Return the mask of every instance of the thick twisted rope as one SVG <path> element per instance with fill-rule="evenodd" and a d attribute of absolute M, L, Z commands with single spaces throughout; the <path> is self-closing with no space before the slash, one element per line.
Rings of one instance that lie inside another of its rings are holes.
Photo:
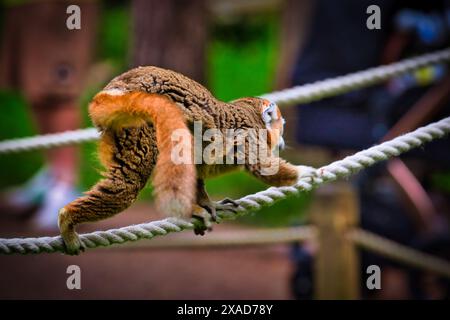
<path fill-rule="evenodd" d="M 441 138 L 450 133 L 450 117 L 444 119 L 388 141 L 352 155 L 316 170 L 314 177 L 302 177 L 295 186 L 279 187 L 272 187 L 258 193 L 244 197 L 236 201 L 239 205 L 236 213 L 224 211 L 218 212 L 219 219 L 233 219 L 248 212 L 257 210 L 264 206 L 273 204 L 274 202 L 301 191 L 308 191 L 325 183 L 341 178 L 345 178 L 379 162 L 399 155 L 410 150 L 421 146 L 435 139 Z M 167 219 L 105 231 L 99 231 L 80 235 L 80 239 L 86 248 L 94 248 L 100 246 L 108 246 L 114 244 L 120 244 L 145 238 L 149 239 L 159 235 L 165 235 L 172 232 L 177 232 L 187 229 L 192 229 L 195 222 L 174 218 Z M 55 237 L 0 239 L 0 253 L 5 254 L 21 253 L 22 254 L 48 252 L 64 252 L 62 238 Z"/>
<path fill-rule="evenodd" d="M 100 136 L 100 135 L 96 128 L 89 128 L 85 129 L 81 129 L 52 134 L 49 134 L 26 138 L 19 138 L 0 142 L 0 154 L 14 153 L 42 149 L 48 149 L 59 146 L 63 146 L 93 141 L 97 140 Z"/>
<path fill-rule="evenodd" d="M 374 233 L 359 229 L 357 229 L 350 232 L 349 237 L 360 247 L 382 255 L 403 263 L 428 271 L 430 271 L 450 279 L 450 263 L 442 259 L 421 252 L 382 237 Z"/>
<path fill-rule="evenodd" d="M 164 238 L 156 238 L 151 241 L 143 241 L 131 242 L 125 245 L 113 247 L 122 250 L 148 248 L 201 248 L 222 247 L 229 248 L 233 246 L 251 246 L 270 245 L 301 242 L 315 238 L 317 231 L 315 226 L 308 225 L 306 226 L 300 226 L 284 228 L 273 228 L 236 230 L 213 232 L 206 237 L 198 237 L 186 234 L 177 234 L 170 238 L 170 241 Z"/>
<path fill-rule="evenodd" d="M 422 67 L 441 62 L 448 62 L 450 59 L 450 48 L 442 50 L 383 66 L 376 67 L 350 74 L 320 81 L 314 83 L 298 86 L 284 90 L 267 94 L 260 96 L 284 106 L 311 102 L 345 93 L 351 91 L 368 87 L 385 81 L 391 78 L 414 70 Z"/>
<path fill-rule="evenodd" d="M 246 210 L 258 210 L 264 205 L 270 205 L 276 200 L 282 199 L 291 194 L 295 194 L 300 190 L 305 191 L 309 191 L 327 182 L 335 181 L 340 178 L 345 178 L 357 173 L 363 169 L 371 166 L 378 162 L 386 160 L 423 145 L 435 139 L 442 138 L 450 133 L 450 116 L 439 121 L 420 128 L 414 131 L 372 147 L 320 168 L 316 170 L 316 176 L 313 178 L 307 177 L 300 179 L 296 186 L 286 187 L 271 187 L 264 191 L 260 192 L 244 197 L 236 201 Z"/>
<path fill-rule="evenodd" d="M 414 70 L 428 65 L 443 62 L 450 60 L 450 48 L 432 53 L 427 54 L 384 66 L 377 67 L 354 73 L 305 85 L 299 86 L 284 90 L 263 95 L 261 97 L 268 99 L 280 105 L 285 106 L 310 102 L 337 95 L 383 82 L 388 79 Z M 0 154 L 50 148 L 60 146 L 97 140 L 99 135 L 95 128 L 89 128 L 59 133 L 51 134 L 28 138 L 21 138 L 0 142 Z"/>

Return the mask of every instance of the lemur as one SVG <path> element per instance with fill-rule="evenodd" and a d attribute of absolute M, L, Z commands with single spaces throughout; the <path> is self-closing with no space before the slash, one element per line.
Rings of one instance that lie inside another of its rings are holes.
<path fill-rule="evenodd" d="M 278 171 L 270 176 L 262 173 L 263 166 L 260 162 L 239 164 L 214 164 L 210 165 L 189 163 L 175 164 L 171 159 L 171 150 L 174 144 L 171 138 L 172 133 L 179 129 L 192 131 L 193 123 L 201 120 L 203 130 L 214 128 L 222 130 L 231 129 L 268 129 L 267 146 L 269 150 L 284 144 L 282 136 L 284 122 L 279 109 L 275 104 L 260 98 L 243 98 L 227 103 L 218 100 L 202 85 L 176 72 L 152 66 L 145 66 L 132 69 L 116 77 L 101 91 L 95 95 L 89 106 L 89 114 L 94 124 L 101 133 L 98 151 L 100 161 L 106 169 L 101 180 L 82 196 L 59 210 L 58 223 L 67 254 L 78 254 L 83 248 L 75 229 L 78 224 L 106 219 L 124 210 L 134 202 L 139 192 L 143 189 L 151 175 L 157 207 L 167 215 L 187 218 L 205 208 L 214 219 L 216 210 L 235 210 L 237 204 L 229 198 L 217 203 L 210 200 L 205 189 L 204 179 L 235 169 L 242 168 L 269 185 L 277 186 L 292 185 L 296 183 L 306 167 L 293 165 L 274 155 L 270 154 L 269 163 L 277 161 Z M 194 230 L 201 235 L 204 230 Z"/>

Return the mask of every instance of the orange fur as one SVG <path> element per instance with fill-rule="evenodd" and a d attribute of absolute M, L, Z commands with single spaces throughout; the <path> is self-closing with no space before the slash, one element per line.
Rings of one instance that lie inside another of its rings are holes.
<path fill-rule="evenodd" d="M 97 150 L 98 150 L 98 157 L 101 164 L 106 168 L 110 167 L 113 161 L 112 160 L 113 146 L 114 142 L 113 138 L 110 134 L 106 133 L 103 133 L 99 142 Z"/>
<path fill-rule="evenodd" d="M 93 121 L 98 127 L 116 130 L 122 127 L 131 126 L 138 126 L 144 122 L 152 122 L 156 130 L 156 141 L 158 148 L 158 157 L 154 172 L 153 183 L 155 190 L 157 205 L 165 214 L 179 216 L 188 216 L 191 212 L 196 196 L 196 171 L 193 162 L 189 164 L 174 164 L 171 158 L 173 143 L 171 137 L 174 130 L 181 129 L 188 130 L 182 111 L 173 102 L 163 95 L 133 92 L 116 95 L 110 95 L 105 92 L 101 92 L 94 97 L 89 107 L 89 112 Z M 111 157 L 112 148 L 110 147 L 113 142 L 107 135 L 101 140 L 99 151 L 101 161 L 107 166 Z"/>

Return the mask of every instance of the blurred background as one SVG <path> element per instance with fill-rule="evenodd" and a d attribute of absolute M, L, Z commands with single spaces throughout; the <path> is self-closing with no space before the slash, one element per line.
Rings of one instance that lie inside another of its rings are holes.
<path fill-rule="evenodd" d="M 87 103 L 113 77 L 134 66 L 154 65 L 180 72 L 205 85 L 217 98 L 226 101 L 245 96 L 252 96 L 357 71 L 448 47 L 450 37 L 450 1 L 437 1 L 412 4 L 406 1 L 324 0 L 213 0 L 49 1 L 3 0 L 0 14 L 0 105 L 3 111 L 0 121 L 0 140 L 88 127 L 92 126 L 87 115 Z M 315 297 L 314 264 L 316 245 L 307 242 L 302 244 L 282 244 L 263 246 L 227 246 L 219 248 L 113 248 L 88 251 L 77 258 L 58 254 L 30 256 L 0 256 L 0 298 L 20 298 L 225 299 L 311 299 Z M 287 149 L 281 155 L 292 162 L 319 167 L 354 152 L 449 115 L 450 78 L 447 64 L 436 64 L 390 80 L 381 85 L 304 105 L 285 108 Z M 349 188 L 357 202 L 360 227 L 406 245 L 448 260 L 450 256 L 449 212 L 450 176 L 450 142 L 442 139 L 395 160 L 364 171 L 345 185 L 337 184 L 331 189 Z M 95 183 L 100 177 L 101 167 L 95 154 L 96 143 L 0 156 L 0 237 L 58 235 L 56 223 L 57 211 Z M 358 255 L 361 277 L 359 299 L 449 299 L 449 280 L 361 251 Z M 216 226 L 211 234 L 222 232 L 232 237 L 249 228 L 255 230 L 297 226 L 309 223 L 311 213 L 321 202 L 321 193 L 288 198 L 253 214 Z M 234 173 L 207 181 L 207 188 L 214 199 L 236 198 L 265 189 L 265 185 L 244 173 Z M 151 186 L 143 191 L 137 204 L 113 219 L 80 228 L 82 232 L 118 227 L 162 218 L 152 205 Z M 382 269 L 382 290 L 369 291 L 365 285 L 365 269 L 373 263 Z M 82 289 L 71 291 L 66 288 L 66 267 L 71 264 L 80 265 L 82 272 Z M 68 30 L 66 7 L 75 3 L 81 8 L 81 29 Z M 374 4 L 381 8 L 381 28 L 372 30 L 367 27 L 367 7 Z M 174 237 L 195 237 L 187 232 Z"/>

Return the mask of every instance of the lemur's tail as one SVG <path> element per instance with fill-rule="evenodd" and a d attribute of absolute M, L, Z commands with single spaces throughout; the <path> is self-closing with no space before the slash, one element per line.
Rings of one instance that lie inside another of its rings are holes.
<path fill-rule="evenodd" d="M 115 90 L 111 92 L 107 90 L 97 94 L 89 108 L 91 118 L 98 127 L 115 130 L 125 127 L 138 127 L 151 121 L 156 131 L 156 140 L 158 155 L 153 176 L 154 191 L 156 196 L 156 203 L 160 210 L 169 215 L 187 217 L 191 214 L 196 195 L 196 171 L 192 156 L 192 136 L 186 124 L 185 118 L 181 110 L 168 98 L 162 95 L 140 92 L 122 93 Z M 190 155 L 183 157 L 184 161 L 177 161 L 172 154 L 179 155 L 173 150 L 181 150 L 184 155 Z M 180 140 L 174 141 L 174 133 Z M 181 148 L 180 139 L 183 144 Z"/>

